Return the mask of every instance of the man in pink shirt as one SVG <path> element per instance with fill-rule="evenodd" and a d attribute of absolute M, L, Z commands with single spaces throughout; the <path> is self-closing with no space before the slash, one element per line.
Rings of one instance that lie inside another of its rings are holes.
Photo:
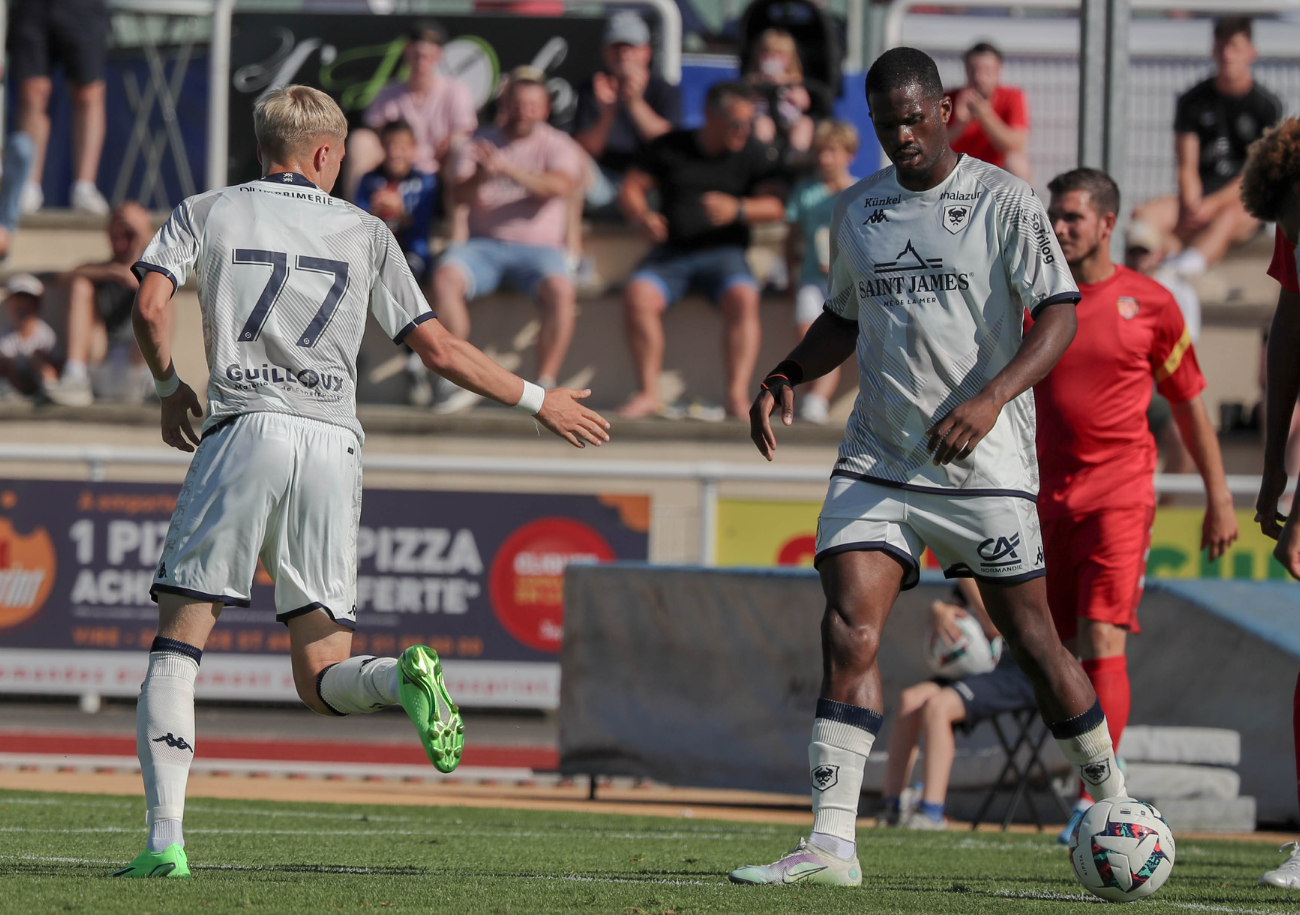
<path fill-rule="evenodd" d="M 417 151 L 414 168 L 436 176 L 452 147 L 472 134 L 478 126 L 476 109 L 468 88 L 458 81 L 437 72 L 446 35 L 442 25 L 427 19 L 411 29 L 402 55 L 410 73 L 406 81 L 390 83 L 377 94 L 362 115 L 363 126 L 350 131 L 347 143 L 347 157 L 350 170 L 349 199 L 353 198 L 356 184 L 362 176 L 377 168 L 385 157 L 377 132 L 390 122 L 403 121 L 411 126 L 416 139 Z"/>
<path fill-rule="evenodd" d="M 433 276 L 434 306 L 442 323 L 455 335 L 465 340 L 470 330 L 466 300 L 492 293 L 504 282 L 534 297 L 542 311 L 536 379 L 544 387 L 553 388 L 574 331 L 575 291 L 565 263 L 564 248 L 568 211 L 566 199 L 575 189 L 584 167 L 580 148 L 568 135 L 547 124 L 551 107 L 540 73 L 516 70 L 501 97 L 504 119 L 501 125 L 484 128 L 456 157 L 448 202 L 467 211 L 468 239 L 453 244 L 443 255 Z M 473 402 L 460 395 L 440 406 L 445 413 Z"/>

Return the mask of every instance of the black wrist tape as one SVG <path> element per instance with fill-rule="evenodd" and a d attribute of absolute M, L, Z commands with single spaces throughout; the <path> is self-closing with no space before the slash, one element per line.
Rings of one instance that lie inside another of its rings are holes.
<path fill-rule="evenodd" d="M 795 360 L 787 359 L 780 363 L 770 372 L 765 380 L 777 377 L 784 378 L 791 386 L 796 386 L 804 381 L 804 368 Z"/>

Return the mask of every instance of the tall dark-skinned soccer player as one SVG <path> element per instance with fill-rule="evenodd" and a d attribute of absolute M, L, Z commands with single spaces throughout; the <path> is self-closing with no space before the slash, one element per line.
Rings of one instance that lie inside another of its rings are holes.
<path fill-rule="evenodd" d="M 928 545 L 950 577 L 975 577 L 990 616 L 1033 685 L 1040 709 L 1062 751 L 1098 799 L 1125 795 L 1103 712 L 1079 662 L 1061 645 L 1048 610 L 1041 534 L 1035 504 L 1038 483 L 1032 386 L 1050 371 L 1075 336 L 1077 291 L 1040 201 L 1026 183 L 994 166 L 954 153 L 946 129 L 951 114 L 934 61 L 916 49 L 894 48 L 877 59 L 866 77 L 866 94 L 876 135 L 892 164 L 842 193 L 833 212 L 829 302 L 804 339 L 767 378 L 751 410 L 751 437 L 769 461 L 778 447 L 769 416 L 778 409 L 786 426 L 794 419 L 794 387 L 836 368 L 856 350 L 861 384 L 819 520 L 816 559 L 826 600 L 822 629 L 824 675 L 808 752 L 814 819 L 811 836 L 773 864 L 742 867 L 730 875 L 735 883 L 860 885 L 855 826 L 864 765 L 882 721 L 883 696 L 877 658 L 882 631 L 897 594 L 918 583 L 920 557 Z M 1026 309 L 1035 317 L 1031 331 L 1022 332 Z"/>

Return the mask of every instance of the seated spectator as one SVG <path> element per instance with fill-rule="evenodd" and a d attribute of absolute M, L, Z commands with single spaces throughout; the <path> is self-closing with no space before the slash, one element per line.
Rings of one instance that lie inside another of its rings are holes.
<path fill-rule="evenodd" d="M 830 94 L 826 87 L 813 80 L 805 78 L 796 43 L 790 33 L 776 29 L 767 29 L 758 36 L 750 61 L 750 70 L 744 76 L 754 91 L 755 117 L 753 136 L 758 142 L 775 145 L 784 157 L 789 153 L 806 153 L 811 147 L 816 121 L 829 116 L 831 112 Z"/>
<path fill-rule="evenodd" d="M 471 327 L 465 301 L 493 293 L 503 282 L 534 297 L 542 309 L 537 366 L 537 384 L 554 387 L 574 331 L 575 293 L 564 258 L 567 201 L 581 175 L 581 148 L 566 134 L 548 124 L 549 97 L 534 68 L 518 68 L 503 93 L 503 124 L 483 129 L 457 156 L 452 197 L 455 207 L 467 209 L 468 239 L 452 245 L 442 256 L 433 275 L 434 309 L 449 332 L 465 340 Z M 469 392 L 459 392 L 449 401 L 444 386 L 441 413 L 462 409 L 478 399 Z"/>
<path fill-rule="evenodd" d="M 432 260 L 428 244 L 438 182 L 436 176 L 420 171 L 413 166 L 417 150 L 415 136 L 409 124 L 399 120 L 390 122 L 379 131 L 385 157 L 379 168 L 363 176 L 358 186 L 356 200 L 358 206 L 383 220 L 394 234 L 416 278 L 425 286 L 431 273 Z"/>
<path fill-rule="evenodd" d="M 1017 667 L 1009 650 L 1004 649 L 995 670 L 954 681 L 938 677 L 903 690 L 898 705 L 894 726 L 890 734 L 879 824 L 921 830 L 944 830 L 949 825 L 943 810 L 955 753 L 954 727 L 969 733 L 978 723 L 1004 712 L 1037 707 L 1031 682 Z M 975 614 L 990 641 L 999 634 L 987 614 L 975 583 L 970 579 L 959 579 L 953 595 L 954 602 L 936 601 L 931 606 L 932 628 L 951 644 L 961 635 L 954 622 L 956 617 Z M 903 809 L 900 800 L 917 759 L 917 745 L 923 734 L 925 743 L 925 760 L 921 798 L 913 809 Z"/>
<path fill-rule="evenodd" d="M 830 221 L 837 196 L 858 181 L 848 170 L 860 146 L 857 131 L 849 122 L 825 121 L 817 126 L 813 144 L 818 174 L 793 188 L 786 206 L 787 236 L 786 240 L 789 276 L 799 278 L 793 283 L 795 320 L 800 339 L 821 314 L 828 297 L 827 287 L 830 253 Z M 838 385 L 840 371 L 838 367 L 809 384 L 800 398 L 799 415 L 801 419 L 820 425 L 828 422 L 830 401 Z"/>
<path fill-rule="evenodd" d="M 18 107 L 17 128 L 31 138 L 34 148 L 31 170 L 20 196 L 23 213 L 37 212 L 44 204 L 42 178 L 50 129 L 49 109 L 54 66 L 61 66 L 69 85 L 72 107 L 72 165 L 75 180 L 70 190 L 70 203 L 73 209 L 105 216 L 110 208 L 95 184 L 106 130 L 104 70 L 109 29 L 107 0 L 14 0 L 9 5 L 7 46 L 9 54 L 9 79 L 17 85 Z"/>
<path fill-rule="evenodd" d="M 68 290 L 66 341 L 67 359 L 60 378 L 55 384 L 47 386 L 46 395 L 53 402 L 70 406 L 88 406 L 94 400 L 89 370 L 103 361 L 108 352 L 110 342 L 121 342 L 129 347 L 138 368 L 142 367 L 131 326 L 131 314 L 139 282 L 131 270 L 152 238 L 153 226 L 148 212 L 136 202 L 128 201 L 112 209 L 107 229 L 111 252 L 110 260 L 81 265 L 58 279 Z"/>
<path fill-rule="evenodd" d="M 759 287 L 746 261 L 750 224 L 782 220 L 784 213 L 776 148 L 759 144 L 751 135 L 755 112 L 751 89 L 744 83 L 723 82 L 711 86 L 705 101 L 705 124 L 698 130 L 675 130 L 655 140 L 626 175 L 619 201 L 627 222 L 640 228 L 656 246 L 633 274 L 625 290 L 627 330 L 640 388 L 620 412 L 630 419 L 663 411 L 659 390 L 664 344 L 662 312 L 692 288 L 706 295 L 720 307 L 726 325 L 724 348 L 726 378 L 725 411 L 736 418 L 748 414 L 752 373 L 760 344 Z M 646 195 L 657 187 L 662 200 L 661 213 L 650 208 Z"/>
<path fill-rule="evenodd" d="M 426 19 L 411 29 L 402 56 L 410 72 L 406 81 L 391 83 L 377 94 L 362 114 L 363 126 L 350 131 L 347 142 L 347 163 L 351 177 L 348 198 L 353 199 L 359 178 L 377 168 L 384 159 L 384 151 L 377 131 L 390 122 L 400 120 L 410 125 L 416 142 L 415 169 L 435 176 L 451 150 L 474 132 L 478 125 L 477 113 L 468 88 L 460 82 L 437 71 L 447 33 L 440 24 Z"/>
<path fill-rule="evenodd" d="M 1134 209 L 1133 220 L 1151 225 L 1164 241 L 1161 255 L 1172 255 L 1171 264 L 1184 277 L 1198 275 L 1222 258 L 1232 244 L 1250 239 L 1261 225 L 1244 207 L 1240 193 L 1240 175 L 1249 145 L 1279 120 L 1282 108 L 1276 96 L 1254 81 L 1251 68 L 1258 55 L 1253 43 L 1251 19 L 1231 16 L 1215 24 L 1213 54 L 1216 74 L 1191 88 L 1178 99 L 1174 123 L 1177 162 L 1178 195 L 1151 200 Z"/>
<path fill-rule="evenodd" d="M 967 79 L 966 86 L 948 94 L 954 108 L 947 130 L 953 150 L 993 164 L 1027 181 L 1031 179 L 1027 151 L 1029 127 L 1028 103 L 1021 89 L 1000 84 L 1004 59 L 999 49 L 988 42 L 980 42 L 971 47 L 963 56 Z"/>
<path fill-rule="evenodd" d="M 624 174 L 648 143 L 680 125 L 681 101 L 679 90 L 650 69 L 652 53 L 649 28 L 637 13 L 622 11 L 611 16 L 606 26 L 603 51 L 603 69 L 578 86 L 573 137 L 598 165 L 586 194 L 587 210 L 594 212 L 616 212 L 615 203 Z"/>
<path fill-rule="evenodd" d="M 39 317 L 44 291 L 44 285 L 34 276 L 25 273 L 12 276 L 6 285 L 7 296 L 5 300 L 11 330 L 0 337 L 0 388 L 6 383 L 19 394 L 36 395 L 57 379 L 57 341 L 53 329 Z"/>

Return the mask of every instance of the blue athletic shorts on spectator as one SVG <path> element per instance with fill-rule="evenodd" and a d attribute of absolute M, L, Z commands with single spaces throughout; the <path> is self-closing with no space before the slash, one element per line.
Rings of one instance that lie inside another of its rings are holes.
<path fill-rule="evenodd" d="M 748 266 L 744 248 L 737 246 L 725 246 L 694 251 L 679 252 L 665 247 L 655 247 L 635 272 L 628 282 L 645 281 L 658 287 L 667 305 L 672 305 L 689 291 L 700 292 L 716 304 L 729 289 L 741 284 L 757 290 L 758 284 Z"/>
<path fill-rule="evenodd" d="M 1002 713 L 1036 707 L 1036 701 L 1031 682 L 1017 666 L 1006 648 L 997 666 L 992 671 L 963 678 L 955 681 L 943 678 L 935 678 L 934 682 L 954 689 L 961 696 L 966 714 L 965 719 L 954 726 L 968 733 L 979 723 Z"/>
<path fill-rule="evenodd" d="M 462 274 L 466 283 L 466 300 L 495 292 L 503 282 L 531 296 L 535 295 L 540 284 L 550 277 L 570 278 L 562 250 L 556 248 L 509 243 L 488 238 L 473 238 L 461 244 L 450 247 L 442 255 L 439 267 L 454 265 Z"/>

